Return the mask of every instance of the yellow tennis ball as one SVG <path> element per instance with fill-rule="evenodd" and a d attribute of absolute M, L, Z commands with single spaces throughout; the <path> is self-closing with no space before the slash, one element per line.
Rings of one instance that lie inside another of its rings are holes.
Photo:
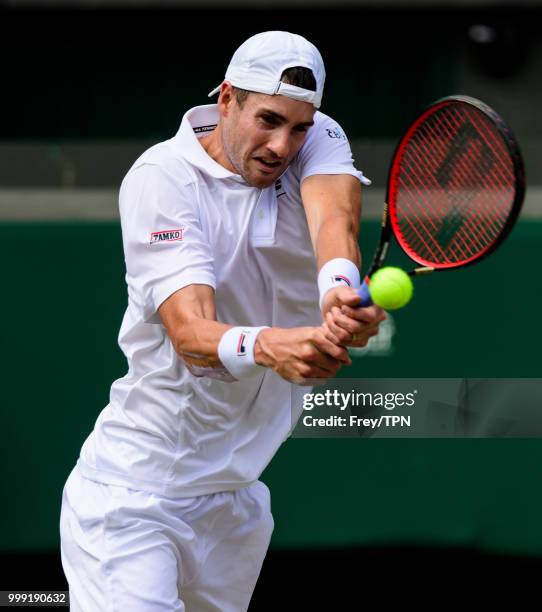
<path fill-rule="evenodd" d="M 401 269 L 396 267 L 389 266 L 380 269 L 370 277 L 369 291 L 372 301 L 377 305 L 386 310 L 393 310 L 401 308 L 409 302 L 413 293 L 413 284 L 408 274 Z"/>

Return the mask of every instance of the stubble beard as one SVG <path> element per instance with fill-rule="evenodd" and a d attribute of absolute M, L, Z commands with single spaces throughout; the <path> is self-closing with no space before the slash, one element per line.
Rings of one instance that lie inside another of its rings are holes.
<path fill-rule="evenodd" d="M 223 133 L 222 138 L 224 152 L 229 162 L 236 171 L 245 181 L 249 185 L 261 189 L 267 188 L 273 184 L 275 180 L 266 180 L 262 176 L 262 179 L 256 183 L 250 179 L 248 171 L 245 171 L 242 164 L 233 152 L 234 148 L 230 146 L 229 131 L 225 130 Z"/>

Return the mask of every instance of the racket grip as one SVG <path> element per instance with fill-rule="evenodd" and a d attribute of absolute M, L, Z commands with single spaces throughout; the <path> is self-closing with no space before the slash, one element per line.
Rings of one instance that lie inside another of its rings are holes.
<path fill-rule="evenodd" d="M 369 286 L 365 278 L 360 288 L 356 291 L 361 298 L 361 302 L 358 307 L 366 307 L 370 306 L 374 303 L 371 298 L 369 290 Z"/>

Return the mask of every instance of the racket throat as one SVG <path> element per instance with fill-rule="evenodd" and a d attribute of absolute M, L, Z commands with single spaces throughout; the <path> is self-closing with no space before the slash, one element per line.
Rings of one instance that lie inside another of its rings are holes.
<path fill-rule="evenodd" d="M 435 271 L 434 267 L 425 266 L 427 267 L 420 267 L 408 272 L 409 276 L 420 276 L 429 274 Z"/>

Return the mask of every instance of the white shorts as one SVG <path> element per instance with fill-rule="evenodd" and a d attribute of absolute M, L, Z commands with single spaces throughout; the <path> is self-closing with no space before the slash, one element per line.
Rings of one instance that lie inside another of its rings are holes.
<path fill-rule="evenodd" d="M 259 481 L 243 489 L 189 498 L 167 498 L 151 493 L 95 482 L 83 477 L 76 466 L 64 486 L 60 523 L 62 565 L 68 582 L 72 611 L 99 612 L 148 612 L 152 611 L 221 612 L 237 612 L 247 610 L 269 543 L 274 524 L 270 509 L 270 496 L 267 486 Z"/>

